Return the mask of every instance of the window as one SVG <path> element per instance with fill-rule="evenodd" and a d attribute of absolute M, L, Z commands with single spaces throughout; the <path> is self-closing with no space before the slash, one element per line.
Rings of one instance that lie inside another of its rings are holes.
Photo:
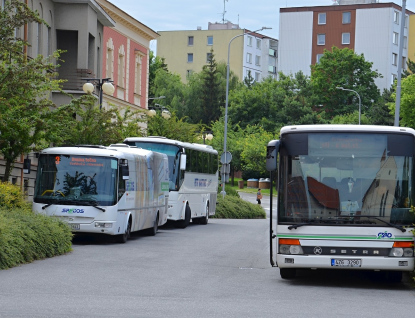
<path fill-rule="evenodd" d="M 326 13 L 318 13 L 318 24 L 321 25 L 326 24 Z"/>
<path fill-rule="evenodd" d="M 397 66 L 398 62 L 398 54 L 396 53 L 392 53 L 392 65 Z"/>
<path fill-rule="evenodd" d="M 406 57 L 402 57 L 402 65 L 401 66 L 404 71 L 406 68 Z"/>
<path fill-rule="evenodd" d="M 350 33 L 342 33 L 342 44 L 350 44 Z"/>
<path fill-rule="evenodd" d="M 409 17 L 407 16 L 405 16 L 405 28 L 409 27 L 408 26 L 408 21 Z"/>
<path fill-rule="evenodd" d="M 213 36 L 208 36 L 207 39 L 207 45 L 213 45 Z"/>
<path fill-rule="evenodd" d="M 273 49 L 269 49 L 269 56 L 277 57 L 277 51 Z"/>
<path fill-rule="evenodd" d="M 141 95 L 141 90 L 142 66 L 142 59 L 143 55 L 141 54 L 136 54 L 135 59 L 135 86 L 134 93 L 138 95 Z"/>
<path fill-rule="evenodd" d="M 248 36 L 248 44 L 246 45 L 251 46 L 252 46 L 252 36 Z"/>
<path fill-rule="evenodd" d="M 325 34 L 318 34 L 317 37 L 317 45 L 325 45 Z"/>
<path fill-rule="evenodd" d="M 260 80 L 260 73 L 259 72 L 255 72 L 255 81 L 259 82 Z"/>
<path fill-rule="evenodd" d="M 114 78 L 113 74 L 114 72 L 114 47 L 112 38 L 111 38 L 107 41 L 107 45 L 106 62 L 107 60 L 106 67 L 106 77 L 110 78 Z"/>
<path fill-rule="evenodd" d="M 124 47 L 123 45 L 119 48 L 118 55 L 118 86 L 123 87 L 125 87 L 125 54 Z"/>
<path fill-rule="evenodd" d="M 407 42 L 408 40 L 406 36 L 404 36 L 403 43 L 403 48 L 405 48 L 406 50 L 407 46 Z"/>
<path fill-rule="evenodd" d="M 257 55 L 255 57 L 255 65 L 260 66 L 261 64 L 261 57 Z"/>
<path fill-rule="evenodd" d="M 393 32 L 393 44 L 398 45 L 398 38 L 399 36 L 397 32 Z"/>
<path fill-rule="evenodd" d="M 252 64 L 252 54 L 251 53 L 247 53 L 246 60 L 247 63 Z"/>
<path fill-rule="evenodd" d="M 193 61 L 193 53 L 188 53 L 187 56 L 187 61 L 188 63 L 192 63 Z"/>
<path fill-rule="evenodd" d="M 399 13 L 398 11 L 394 11 L 394 15 L 393 16 L 394 22 L 395 24 L 399 24 Z"/>
<path fill-rule="evenodd" d="M 350 24 L 351 22 L 351 12 L 343 12 L 342 15 L 342 23 L 345 24 Z"/>
<path fill-rule="evenodd" d="M 188 46 L 193 46 L 194 44 L 194 37 L 192 36 L 188 36 Z"/>
<path fill-rule="evenodd" d="M 397 81 L 397 75 L 396 74 L 392 74 L 391 81 L 391 85 L 393 85 L 395 81 L 396 79 Z"/>
<path fill-rule="evenodd" d="M 207 58 L 206 62 L 209 63 L 212 57 L 212 53 L 207 53 Z"/>
<path fill-rule="evenodd" d="M 261 40 L 260 39 L 256 39 L 256 47 L 257 49 L 261 49 Z"/>
<path fill-rule="evenodd" d="M 269 65 L 268 68 L 268 72 L 274 74 L 276 74 L 276 68 L 277 70 L 276 66 Z"/>
<path fill-rule="evenodd" d="M 321 58 L 323 55 L 324 54 L 317 54 L 316 59 L 316 63 L 319 63 Z"/>

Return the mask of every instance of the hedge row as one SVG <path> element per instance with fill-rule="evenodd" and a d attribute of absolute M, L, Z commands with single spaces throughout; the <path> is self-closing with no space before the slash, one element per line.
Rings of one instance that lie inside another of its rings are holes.
<path fill-rule="evenodd" d="M 71 251 L 72 238 L 72 234 L 69 227 L 65 224 L 53 218 L 32 212 L 31 207 L 24 199 L 19 187 L 14 186 L 6 183 L 0 183 L 0 269 L 7 269 L 22 264 L 45 258 L 63 254 Z"/>
<path fill-rule="evenodd" d="M 241 199 L 237 196 L 229 195 L 227 191 L 227 194 L 224 199 L 223 196 L 219 194 L 218 195 L 216 210 L 215 215 L 211 217 L 214 218 L 241 219 L 262 219 L 266 218 L 266 214 L 262 207 L 257 204 L 250 203 Z"/>

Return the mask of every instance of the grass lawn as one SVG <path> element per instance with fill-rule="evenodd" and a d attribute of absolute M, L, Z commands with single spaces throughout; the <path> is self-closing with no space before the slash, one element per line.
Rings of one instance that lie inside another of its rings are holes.
<path fill-rule="evenodd" d="M 244 185 L 243 189 L 240 189 L 238 186 L 238 181 L 242 180 L 243 179 L 235 178 L 234 185 L 232 186 L 231 178 L 227 186 L 229 186 L 233 189 L 240 192 L 250 193 L 254 193 L 256 194 L 258 190 L 258 188 L 248 188 L 247 185 L 247 181 L 244 181 Z M 269 195 L 270 193 L 270 189 L 261 189 L 262 194 L 265 195 Z M 273 195 L 277 194 L 276 193 L 275 186 L 274 184 Z"/>

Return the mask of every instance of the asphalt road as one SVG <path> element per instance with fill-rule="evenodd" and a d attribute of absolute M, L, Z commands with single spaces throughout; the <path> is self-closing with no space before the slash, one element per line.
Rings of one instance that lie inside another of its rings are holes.
<path fill-rule="evenodd" d="M 0 272 L 0 317 L 212 317 L 401 317 L 415 317 L 415 291 L 407 278 L 405 282 L 393 285 L 364 272 L 334 271 L 303 271 L 293 280 L 280 279 L 278 268 L 272 268 L 269 263 L 268 238 L 268 220 L 221 220 L 211 219 L 208 225 L 191 225 L 184 230 L 166 226 L 154 237 L 136 234 L 125 244 L 118 244 L 101 237 L 78 237 L 74 239 L 73 251 L 65 255 L 39 261 Z"/>

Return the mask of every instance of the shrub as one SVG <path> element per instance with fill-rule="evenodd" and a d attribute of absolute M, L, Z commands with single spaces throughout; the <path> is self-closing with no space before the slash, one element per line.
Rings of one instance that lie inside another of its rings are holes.
<path fill-rule="evenodd" d="M 7 182 L 0 182 L 0 207 L 11 208 L 29 207 L 30 205 L 25 199 L 20 187 L 14 185 Z"/>
<path fill-rule="evenodd" d="M 242 219 L 249 219 L 266 218 L 265 211 L 259 205 L 248 202 L 243 200 L 239 198 L 239 196 L 226 195 L 224 199 L 222 195 L 218 195 L 216 210 L 216 214 L 212 217 L 215 218 Z"/>
<path fill-rule="evenodd" d="M 4 269 L 41 259 L 58 255 L 71 251 L 71 246 L 72 234 L 70 229 L 67 225 L 56 219 L 41 214 L 37 214 L 32 211 L 29 203 L 25 201 L 19 187 L 10 184 L 2 183 L 0 187 L 0 269 Z"/>

